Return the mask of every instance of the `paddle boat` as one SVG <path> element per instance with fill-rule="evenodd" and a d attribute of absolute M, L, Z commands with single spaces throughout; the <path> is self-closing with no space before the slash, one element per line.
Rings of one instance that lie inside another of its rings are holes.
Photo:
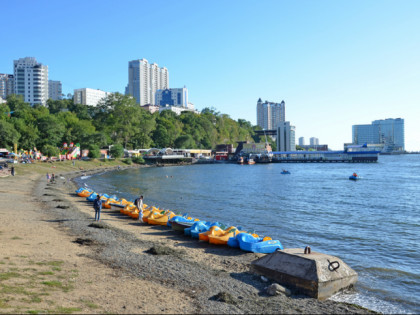
<path fill-rule="evenodd" d="M 194 238 L 199 238 L 199 233 L 201 233 L 205 232 L 209 230 L 211 226 L 219 226 L 220 228 L 220 223 L 216 222 L 213 223 L 204 221 L 196 221 L 191 227 L 187 228 L 184 229 L 184 234 L 188 236 L 190 236 Z"/>
<path fill-rule="evenodd" d="M 230 247 L 236 248 L 240 248 L 239 242 L 237 238 L 239 234 L 245 233 L 248 234 L 253 235 L 251 236 L 259 238 L 258 234 L 253 233 L 244 231 L 240 231 L 234 236 L 229 238 L 227 245 Z"/>
<path fill-rule="evenodd" d="M 209 240 L 209 236 L 212 235 L 217 234 L 221 232 L 223 232 L 223 228 L 222 230 L 219 226 L 213 225 L 215 226 L 211 226 L 207 231 L 197 234 L 199 235 L 199 240 L 200 240 L 208 242 Z"/>
<path fill-rule="evenodd" d="M 229 238 L 235 236 L 239 232 L 238 228 L 232 226 L 224 230 L 218 230 L 214 233 L 208 236 L 209 242 L 209 243 L 219 245 L 227 245 Z"/>
<path fill-rule="evenodd" d="M 288 174 L 292 174 L 290 172 L 286 170 L 282 170 L 281 174 L 285 174 L 283 175 Z"/>
<path fill-rule="evenodd" d="M 81 197 L 89 197 L 93 192 L 94 194 L 93 190 L 89 189 L 84 189 L 76 194 Z"/>
<path fill-rule="evenodd" d="M 154 211 L 148 216 L 148 224 L 155 225 L 167 225 L 168 220 L 175 216 L 175 213 L 169 210 L 164 210 L 160 212 Z"/>
<path fill-rule="evenodd" d="M 269 237 L 263 237 L 265 238 L 258 237 L 254 237 L 253 235 L 246 233 L 241 233 L 235 237 L 239 243 L 240 249 L 246 251 L 256 253 L 262 253 L 266 254 L 275 252 L 277 250 L 283 250 L 283 247 L 279 240 L 273 240 Z"/>

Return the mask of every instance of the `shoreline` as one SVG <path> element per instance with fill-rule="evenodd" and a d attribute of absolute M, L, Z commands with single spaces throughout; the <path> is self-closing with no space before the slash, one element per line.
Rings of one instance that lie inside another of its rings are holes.
<path fill-rule="evenodd" d="M 245 253 L 239 250 L 194 241 L 163 227 L 142 224 L 118 212 L 107 210 L 102 210 L 100 228 L 92 227 L 94 212 L 91 204 L 74 193 L 76 185 L 73 180 L 84 173 L 91 175 L 116 169 L 112 167 L 58 174 L 56 183 L 46 183 L 44 176 L 33 174 L 29 176 L 7 178 L 7 182 L 16 184 L 24 180 L 27 185 L 25 193 L 29 200 L 21 200 L 13 210 L 19 212 L 17 216 L 4 209 L 0 214 L 16 226 L 10 232 L 3 226 L 0 235 L 2 239 L 2 273 L 24 269 L 29 263 L 21 252 L 26 252 L 31 261 L 35 261 L 36 275 L 43 271 L 37 270 L 46 265 L 36 263 L 54 257 L 54 261 L 62 261 L 60 268 L 70 270 L 67 274 L 74 276 L 66 280 L 72 285 L 54 290 L 45 299 L 40 295 L 40 302 L 27 303 L 26 310 L 14 300 L 9 300 L 2 292 L 0 304 L 12 307 L 1 307 L 0 312 L 24 312 L 28 310 L 55 311 L 61 306 L 75 313 L 291 313 L 370 313 L 371 311 L 354 305 L 331 301 L 319 301 L 299 296 L 287 297 L 283 295 L 268 296 L 264 289 L 272 282 L 265 282 L 249 270 L 249 263 L 263 254 Z M 22 193 L 4 186 L 5 182 L 1 182 L 2 188 L 1 197 L 4 202 L 4 193 L 17 199 Z M 39 228 L 43 233 L 31 233 L 31 251 L 25 243 L 25 234 Z M 154 247 L 164 248 L 166 255 L 153 255 L 147 252 Z M 231 298 L 226 302 L 218 301 L 218 293 L 225 293 Z M 9 277 L 7 285 L 22 281 L 21 277 Z M 19 238 L 5 243 L 12 231 Z M 41 293 L 44 288 L 43 279 L 39 279 Z M 49 298 L 62 303 L 48 304 Z M 27 211 L 27 205 L 33 205 L 31 211 Z M 71 270 L 77 270 L 76 277 Z"/>

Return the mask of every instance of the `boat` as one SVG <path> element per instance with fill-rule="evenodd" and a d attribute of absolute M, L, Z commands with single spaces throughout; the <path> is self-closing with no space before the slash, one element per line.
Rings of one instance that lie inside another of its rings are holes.
<path fill-rule="evenodd" d="M 286 174 L 291 174 L 289 171 L 285 170 L 284 170 L 280 173 L 285 175 Z"/>
<path fill-rule="evenodd" d="M 252 165 L 256 163 L 254 159 L 250 158 L 248 158 L 247 163 L 248 165 Z"/>
<path fill-rule="evenodd" d="M 168 222 L 168 220 L 175 216 L 175 213 L 169 210 L 164 210 L 160 212 L 153 211 L 148 217 L 148 224 L 155 225 L 164 225 L 166 226 Z"/>
<path fill-rule="evenodd" d="M 81 197 L 89 197 L 93 192 L 94 194 L 93 190 L 89 189 L 84 189 L 76 194 Z"/>
<path fill-rule="evenodd" d="M 240 249 L 246 251 L 256 253 L 262 253 L 266 254 L 275 252 L 277 250 L 282 250 L 284 249 L 282 245 L 279 240 L 273 240 L 269 237 L 263 237 L 265 238 L 258 237 L 254 237 L 253 235 L 246 233 L 241 233 L 235 237 L 239 244 Z"/>
<path fill-rule="evenodd" d="M 173 230 L 176 231 L 178 231 L 184 233 L 184 230 L 187 228 L 193 227 L 191 226 L 197 222 L 192 220 L 188 220 L 186 221 L 173 221 L 171 225 Z"/>
<path fill-rule="evenodd" d="M 356 180 L 360 179 L 358 175 L 355 173 L 353 173 L 350 177 L 349 175 L 349 180 Z"/>
<path fill-rule="evenodd" d="M 207 231 L 213 226 L 219 226 L 221 225 L 217 222 L 211 223 L 212 222 L 200 221 L 196 221 L 191 227 L 184 229 L 184 234 L 188 236 L 190 236 L 194 238 L 199 238 L 199 233 L 202 233 Z"/>
<path fill-rule="evenodd" d="M 208 236 L 209 240 L 209 243 L 219 245 L 227 245 L 229 238 L 235 236 L 239 231 L 236 227 L 232 226 L 225 230 L 219 230 L 216 232 Z"/>
<path fill-rule="evenodd" d="M 239 242 L 237 238 L 239 234 L 245 233 L 248 234 L 252 235 L 252 236 L 257 238 L 259 237 L 258 234 L 257 234 L 250 232 L 240 231 L 234 236 L 229 238 L 227 245 L 230 247 L 236 248 L 240 248 Z"/>
<path fill-rule="evenodd" d="M 199 238 L 199 240 L 206 241 L 208 242 L 209 240 L 209 236 L 215 234 L 219 233 L 219 231 L 223 231 L 220 227 L 215 225 L 215 226 L 210 227 L 209 230 L 206 231 L 198 234 Z"/>

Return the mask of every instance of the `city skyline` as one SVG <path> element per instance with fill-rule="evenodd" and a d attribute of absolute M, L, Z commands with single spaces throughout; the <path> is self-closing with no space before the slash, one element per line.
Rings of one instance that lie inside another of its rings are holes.
<path fill-rule="evenodd" d="M 127 83 L 127 65 L 129 61 L 143 58 L 164 66 L 171 71 L 170 89 L 188 85 L 189 95 L 198 110 L 208 107 L 213 107 L 235 119 L 243 118 L 256 125 L 255 103 L 259 99 L 288 103 L 287 120 L 296 127 L 296 137 L 317 137 L 334 149 L 341 149 L 352 140 L 352 125 L 369 123 L 377 119 L 405 118 L 405 146 L 408 151 L 420 150 L 420 126 L 416 123 L 420 114 L 418 83 L 420 72 L 418 57 L 420 50 L 418 13 L 420 6 L 419 1 L 355 1 L 348 3 L 329 1 L 308 2 L 268 1 L 255 2 L 247 1 L 214 2 L 210 3 L 189 1 L 171 2 L 122 1 L 121 3 L 92 1 L 83 4 L 85 9 L 76 15 L 70 14 L 72 7 L 83 5 L 80 1 L 66 2 L 25 1 L 18 3 L 4 2 L 2 7 L 6 25 L 14 25 L 14 12 L 20 12 L 20 22 L 3 35 L 3 44 L 8 46 L 0 52 L 0 73 L 13 74 L 13 60 L 31 56 L 49 67 L 49 78 L 61 81 L 64 95 L 81 86 L 124 94 Z M 78 47 L 67 48 L 75 34 L 90 34 L 96 37 L 78 38 Z M 153 12 L 159 12 L 161 23 L 155 23 Z"/>

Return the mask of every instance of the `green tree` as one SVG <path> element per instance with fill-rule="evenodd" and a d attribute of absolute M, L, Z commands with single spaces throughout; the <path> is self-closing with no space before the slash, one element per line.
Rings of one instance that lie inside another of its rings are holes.
<path fill-rule="evenodd" d="M 89 150 L 88 157 L 93 158 L 100 158 L 101 156 L 100 150 L 98 146 L 94 144 L 90 144 L 92 145 L 89 145 Z"/>
<path fill-rule="evenodd" d="M 192 136 L 190 135 L 182 135 L 175 140 L 175 148 L 187 149 L 194 148 L 195 148 L 195 142 Z"/>
<path fill-rule="evenodd" d="M 113 158 L 121 158 L 124 154 L 124 149 L 122 145 L 120 144 L 115 144 L 117 145 L 113 145 L 110 150 L 110 153 Z"/>
<path fill-rule="evenodd" d="M 58 156 L 59 152 L 59 150 L 56 146 L 48 144 L 46 144 L 42 147 L 42 151 L 41 152 L 45 155 L 49 157 Z"/>
<path fill-rule="evenodd" d="M 63 136 L 65 132 L 65 127 L 63 123 L 56 117 L 52 115 L 41 117 L 38 121 L 38 129 L 41 136 L 38 141 L 38 146 L 41 147 L 47 144 L 54 146 L 58 146 L 62 140 Z"/>
<path fill-rule="evenodd" d="M 20 135 L 16 130 L 13 125 L 13 124 L 3 120 L 0 120 L 0 146 L 3 147 L 11 147 L 16 143 L 18 143 L 19 138 L 20 140 Z"/>

